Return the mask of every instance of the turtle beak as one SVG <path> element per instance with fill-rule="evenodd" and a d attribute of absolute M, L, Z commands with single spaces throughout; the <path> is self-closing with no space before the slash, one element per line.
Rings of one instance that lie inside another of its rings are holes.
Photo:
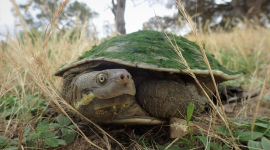
<path fill-rule="evenodd" d="M 118 73 L 116 80 L 115 78 L 115 83 L 116 81 L 117 85 L 119 85 L 119 90 L 122 90 L 123 92 L 123 94 L 135 95 L 136 91 L 134 83 L 131 76 L 128 72 L 124 72 L 119 74 Z"/>

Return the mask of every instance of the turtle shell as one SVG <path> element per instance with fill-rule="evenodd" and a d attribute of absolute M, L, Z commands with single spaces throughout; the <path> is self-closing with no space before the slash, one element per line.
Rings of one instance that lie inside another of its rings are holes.
<path fill-rule="evenodd" d="M 118 36 L 105 41 L 98 46 L 94 46 L 91 50 L 87 51 L 74 62 L 70 64 L 65 65 L 59 68 L 55 73 L 56 76 L 62 76 L 68 70 L 85 64 L 97 62 L 101 62 L 114 63 L 126 66 L 139 68 L 152 70 L 157 71 L 163 71 L 173 73 L 188 74 L 189 72 L 183 62 L 174 49 L 169 40 L 170 39 L 173 44 L 178 46 L 182 54 L 185 59 L 191 70 L 194 74 L 198 75 L 209 76 L 209 71 L 201 53 L 199 46 L 194 42 L 190 41 L 183 37 L 174 35 L 169 33 L 167 34 L 160 32 L 148 30 L 142 30 L 144 31 L 139 31 L 129 34 Z M 207 53 L 206 54 L 209 62 L 211 66 L 212 71 L 215 77 L 223 81 L 227 80 L 234 79 L 239 75 L 239 72 L 235 72 L 227 69 L 222 65 L 211 55 Z"/>

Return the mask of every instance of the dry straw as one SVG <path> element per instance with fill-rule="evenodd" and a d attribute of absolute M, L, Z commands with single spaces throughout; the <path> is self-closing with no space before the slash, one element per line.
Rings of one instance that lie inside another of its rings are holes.
<path fill-rule="evenodd" d="M 10 84 L 14 79 L 19 77 L 13 75 L 19 74 L 20 75 L 19 71 L 24 70 L 25 74 L 29 74 L 31 76 L 31 80 L 35 83 L 31 83 L 37 85 L 40 90 L 59 108 L 62 113 L 66 115 L 77 128 L 79 132 L 79 134 L 83 136 L 86 141 L 98 149 L 103 149 L 88 139 L 85 135 L 79 128 L 75 122 L 70 118 L 68 114 L 65 110 L 66 109 L 75 113 L 89 122 L 99 129 L 104 136 L 113 140 L 122 148 L 124 149 L 123 145 L 116 140 L 107 133 L 97 125 L 92 122 L 92 121 L 88 119 L 83 116 L 72 107 L 63 100 L 59 94 L 59 93 L 55 87 L 54 82 L 50 79 L 52 74 L 50 70 L 55 70 L 49 67 L 51 63 L 48 59 L 48 50 L 50 49 L 48 41 L 49 41 L 49 37 L 55 35 L 51 33 L 51 32 L 57 24 L 56 23 L 57 19 L 66 5 L 68 4 L 69 0 L 63 1 L 55 13 L 50 25 L 45 34 L 45 40 L 35 41 L 37 43 L 42 43 L 42 45 L 36 46 L 38 45 L 33 45 L 31 40 L 26 33 L 28 33 L 27 26 L 20 13 L 18 5 L 12 0 L 12 3 L 15 9 L 16 16 L 20 18 L 21 23 L 24 28 L 24 37 L 26 44 L 21 44 L 19 40 L 15 40 L 9 39 L 10 43 L 9 45 L 12 50 L 12 57 L 8 57 L 7 60 L 10 60 L 10 63 L 15 65 L 13 66 L 19 66 L 12 72 L 10 74 L 7 79 L 8 79 L 4 86 Z M 80 39 L 77 45 L 75 45 L 76 49 L 84 48 L 79 46 Z M 3 91 L 3 88 L 1 88 L 1 95 L 5 94 L 8 90 Z M 107 143 L 107 148 L 109 148 L 110 144 L 108 140 L 105 140 L 104 143 Z M 58 53 L 55 49 L 54 53 Z M 78 38 L 83 39 L 82 36 Z M 85 40 L 83 43 L 87 43 Z M 85 44 L 81 45 L 85 47 Z M 57 57 L 56 55 L 51 57 Z M 15 61 L 11 61 L 12 60 L 17 60 Z M 34 36 L 31 37 L 34 38 Z M 24 87 L 24 85 L 21 86 Z"/>
<path fill-rule="evenodd" d="M 260 105 L 262 98 L 263 95 L 266 89 L 266 86 L 268 82 L 268 80 L 270 73 L 270 64 L 268 67 L 268 71 L 267 71 L 265 79 L 260 93 L 257 104 L 255 113 L 253 117 L 253 120 L 251 129 L 252 133 L 251 135 L 253 138 L 253 132 L 255 124 L 255 123 L 257 116 L 258 110 L 259 112 Z"/>
<path fill-rule="evenodd" d="M 204 50 L 200 40 L 198 36 L 197 35 L 196 28 L 193 23 L 190 17 L 186 11 L 185 8 L 182 3 L 181 0 L 177 0 L 176 3 L 180 11 L 183 18 L 187 23 L 191 30 L 196 40 L 196 41 L 200 48 L 202 55 L 207 66 L 213 83 L 214 84 L 217 95 L 218 101 L 222 111 L 221 113 L 218 108 L 213 102 L 206 92 L 203 87 L 197 79 L 195 75 L 191 70 L 181 52 L 181 48 L 178 47 L 176 43 L 174 46 L 174 43 L 170 41 L 171 40 L 167 37 L 174 49 L 182 60 L 189 71 L 190 75 L 194 78 L 196 82 L 202 90 L 210 103 L 215 112 L 217 112 L 225 124 L 231 136 L 233 144 L 233 146 L 235 149 L 239 149 L 235 142 L 234 137 L 231 130 L 230 129 L 226 115 L 219 95 L 215 80 L 212 72 L 211 67 L 207 58 Z M 214 121 L 215 123 L 215 120 Z"/>

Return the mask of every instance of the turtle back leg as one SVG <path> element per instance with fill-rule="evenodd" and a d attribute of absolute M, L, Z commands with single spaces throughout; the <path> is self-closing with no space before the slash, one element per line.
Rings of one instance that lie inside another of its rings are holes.
<path fill-rule="evenodd" d="M 185 118 L 186 116 L 187 107 L 191 102 L 195 104 L 195 109 L 193 115 L 199 115 L 205 108 L 207 100 L 205 96 L 199 94 L 197 90 L 195 85 L 191 83 L 185 83 L 181 80 L 177 81 L 169 80 L 147 80 L 142 82 L 137 89 L 137 98 L 140 103 L 145 110 L 152 115 L 156 117 L 167 118 L 174 117 Z"/>

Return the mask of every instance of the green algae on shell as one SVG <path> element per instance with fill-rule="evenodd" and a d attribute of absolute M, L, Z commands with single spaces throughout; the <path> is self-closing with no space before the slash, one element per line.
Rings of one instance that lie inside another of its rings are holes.
<path fill-rule="evenodd" d="M 162 32 L 153 31 L 149 30 L 142 30 L 144 31 L 139 31 L 129 34 L 114 37 L 104 42 L 97 46 L 94 46 L 91 50 L 87 51 L 74 62 L 70 64 L 64 66 L 60 68 L 56 71 L 55 75 L 62 76 L 64 72 L 71 68 L 73 68 L 83 64 L 99 61 L 104 61 L 116 63 L 132 67 L 136 67 L 145 69 L 149 69 L 159 71 L 165 71 L 175 73 L 181 73 L 188 74 L 189 72 L 186 67 L 173 48 L 168 39 L 169 38 L 173 44 L 177 44 L 180 49 L 182 54 L 190 68 L 193 73 L 201 75 L 209 75 L 209 71 L 205 63 L 199 47 L 195 42 L 190 41 L 184 37 L 178 36 L 168 33 L 167 36 Z M 227 69 L 222 65 L 212 56 L 210 54 L 206 53 L 208 59 L 211 66 L 212 71 L 214 75 L 224 80 L 228 80 L 236 78 L 239 74 L 238 72 L 231 71 Z"/>

